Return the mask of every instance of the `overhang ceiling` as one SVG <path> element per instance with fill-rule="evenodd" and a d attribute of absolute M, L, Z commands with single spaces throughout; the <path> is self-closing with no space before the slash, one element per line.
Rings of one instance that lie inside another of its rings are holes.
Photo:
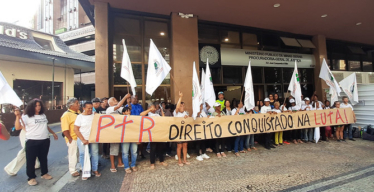
<path fill-rule="evenodd" d="M 188 0 L 186 1 L 172 0 L 99 0 L 109 2 L 110 6 L 114 8 L 130 10 L 165 15 L 170 15 L 171 12 L 179 12 L 197 15 L 200 20 L 211 21 L 260 28 L 307 35 L 323 35 L 328 38 L 360 43 L 374 45 L 374 0 L 315 0 L 311 1 L 303 0 L 238 0 L 231 1 L 223 0 Z M 281 5 L 276 8 L 273 5 L 278 3 Z M 325 14 L 328 15 L 324 18 L 320 17 Z M 362 25 L 355 25 L 360 22 Z M 92 5 L 94 0 L 90 0 Z"/>

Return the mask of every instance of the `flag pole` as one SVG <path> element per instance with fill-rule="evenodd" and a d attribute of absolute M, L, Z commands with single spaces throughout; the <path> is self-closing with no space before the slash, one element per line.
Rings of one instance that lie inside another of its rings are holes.
<path fill-rule="evenodd" d="M 239 103 L 243 101 L 242 100 L 245 88 L 244 89 L 244 85 L 243 88 L 240 101 Z"/>
<path fill-rule="evenodd" d="M 287 97 L 288 97 L 289 93 L 288 89 L 286 95 L 286 97 L 284 99 L 283 105 L 284 105 Z"/>
<path fill-rule="evenodd" d="M 129 95 L 129 85 L 128 81 L 126 81 L 127 83 L 127 89 Z"/>

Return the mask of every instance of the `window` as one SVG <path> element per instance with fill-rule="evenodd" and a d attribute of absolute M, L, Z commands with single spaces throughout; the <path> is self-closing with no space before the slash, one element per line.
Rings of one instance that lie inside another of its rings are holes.
<path fill-rule="evenodd" d="M 221 42 L 224 43 L 236 44 L 240 44 L 239 32 L 233 31 L 221 30 Z"/>
<path fill-rule="evenodd" d="M 199 42 L 210 43 L 219 43 L 219 32 L 217 28 L 204 27 L 200 26 L 199 26 L 198 30 L 198 34 Z"/>
<path fill-rule="evenodd" d="M 293 71 L 294 73 L 294 68 L 283 68 L 283 83 L 289 83 L 292 77 Z M 300 74 L 300 69 L 298 69 L 299 71 Z"/>
<path fill-rule="evenodd" d="M 333 70 L 344 71 L 346 70 L 346 64 L 345 60 L 334 60 L 336 59 L 332 60 Z"/>
<path fill-rule="evenodd" d="M 363 64 L 363 71 L 368 72 L 373 72 L 373 67 L 372 62 L 364 61 Z"/>
<path fill-rule="evenodd" d="M 251 68 L 253 83 L 263 83 L 262 80 L 262 68 L 260 67 L 253 67 Z M 245 67 L 245 74 L 247 71 L 247 67 Z"/>
<path fill-rule="evenodd" d="M 298 69 L 300 77 L 300 83 L 313 83 L 314 81 L 314 69 Z"/>
<path fill-rule="evenodd" d="M 116 17 L 114 20 L 114 26 L 115 34 L 118 35 L 124 34 L 129 35 L 140 35 L 140 20 L 131 18 Z"/>
<path fill-rule="evenodd" d="M 49 40 L 39 38 L 35 37 L 34 36 L 34 40 L 45 50 L 49 50 L 54 51 L 54 48 L 52 42 Z"/>
<path fill-rule="evenodd" d="M 114 75 L 114 85 L 127 85 L 127 81 L 125 80 L 120 76 L 121 72 L 121 63 L 115 63 L 113 67 Z M 132 64 L 132 68 L 135 80 L 137 84 L 138 85 L 142 85 L 142 71 L 141 64 Z"/>
<path fill-rule="evenodd" d="M 145 36 L 148 37 L 160 37 L 167 38 L 168 36 L 168 24 L 165 22 L 147 21 L 145 21 Z"/>
<path fill-rule="evenodd" d="M 242 33 L 242 39 L 243 45 L 249 45 L 254 46 L 258 47 L 257 46 L 259 43 L 257 37 L 257 35 L 255 34 L 246 33 Z"/>
<path fill-rule="evenodd" d="M 242 78 L 242 72 L 243 68 L 241 67 L 235 67 L 229 66 L 231 67 L 223 67 L 223 83 L 226 84 L 239 84 L 243 83 Z"/>
<path fill-rule="evenodd" d="M 361 71 L 360 62 L 361 61 L 348 61 L 349 69 L 349 71 Z"/>
<path fill-rule="evenodd" d="M 124 39 L 130 59 L 131 62 L 140 62 L 142 61 L 141 54 L 141 37 L 126 35 L 115 35 L 113 41 L 113 57 L 114 61 L 116 61 L 121 62 L 122 60 L 124 47 L 123 46 L 122 39 Z"/>
<path fill-rule="evenodd" d="M 281 83 L 281 70 L 283 69 L 279 68 L 265 67 L 264 70 L 265 79 L 265 83 Z"/>

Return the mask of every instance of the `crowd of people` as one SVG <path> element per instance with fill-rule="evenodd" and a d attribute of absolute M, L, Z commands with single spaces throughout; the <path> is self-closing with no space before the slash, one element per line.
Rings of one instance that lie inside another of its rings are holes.
<path fill-rule="evenodd" d="M 172 151 L 176 151 L 175 158 L 179 167 L 190 165 L 188 152 L 193 152 L 197 154 L 196 161 L 203 161 L 210 158 L 207 152 L 215 154 L 216 158 L 224 158 L 231 154 L 237 156 L 257 149 L 256 145 L 262 144 L 268 150 L 284 145 L 315 142 L 314 128 L 300 129 L 272 133 L 256 134 L 215 139 L 183 142 L 120 143 L 101 144 L 88 142 L 92 123 L 95 113 L 104 114 L 118 114 L 123 115 L 177 117 L 186 118 L 190 116 L 183 101 L 183 93 L 179 91 L 179 97 L 176 104 L 161 102 L 148 103 L 145 111 L 136 96 L 126 95 L 119 101 L 115 98 L 95 98 L 91 101 L 83 103 L 81 107 L 78 99 L 72 98 L 67 101 L 67 111 L 61 116 L 61 128 L 67 147 L 69 164 L 68 168 L 71 175 L 75 177 L 81 176 L 81 172 L 77 168 L 78 159 L 82 169 L 85 155 L 90 155 L 92 175 L 100 177 L 99 167 L 100 163 L 100 150 L 102 159 L 110 159 L 110 172 L 118 172 L 117 168 L 123 168 L 127 174 L 138 171 L 136 164 L 138 157 L 144 159 L 149 152 L 150 169 L 156 169 L 156 158 L 158 158 L 161 166 L 169 166 L 165 161 L 165 157 L 172 157 Z M 19 110 L 15 111 L 16 118 L 15 129 L 21 130 L 21 143 L 25 143 L 23 154 L 18 154 L 17 158 L 4 168 L 9 175 L 15 175 L 22 165 L 22 161 L 26 161 L 26 166 L 29 185 L 37 185 L 35 169 L 41 167 L 42 179 L 53 179 L 48 173 L 47 158 L 50 143 L 48 132 L 52 134 L 57 141 L 57 135 L 47 126 L 48 121 L 45 115 L 42 102 L 38 99 L 30 101 L 22 116 Z M 299 111 L 321 110 L 333 108 L 353 108 L 348 102 L 348 98 L 344 96 L 342 102 L 337 101 L 332 105 L 326 98 L 321 102 L 315 92 L 310 98 L 302 96 L 302 103 L 301 107 L 295 103 L 295 99 L 291 96 L 283 100 L 276 94 L 270 94 L 265 98 L 256 102 L 256 106 L 250 110 L 245 109 L 241 101 L 235 99 L 231 101 L 225 100 L 223 92 L 218 92 L 218 100 L 211 106 L 206 103 L 200 105 L 200 111 L 197 115 L 198 118 L 218 118 L 223 116 L 266 113 L 293 113 Z M 328 141 L 335 138 L 339 143 L 348 139 L 354 141 L 352 134 L 352 125 L 341 125 L 332 127 L 320 127 L 321 141 Z M 89 154 L 85 154 L 85 145 L 89 146 Z M 86 181 L 89 177 L 82 177 Z"/>

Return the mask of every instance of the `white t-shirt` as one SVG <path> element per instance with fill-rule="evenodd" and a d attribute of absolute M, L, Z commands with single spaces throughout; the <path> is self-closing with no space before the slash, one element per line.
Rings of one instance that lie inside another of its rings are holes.
<path fill-rule="evenodd" d="M 266 113 L 272 110 L 271 107 L 272 106 L 265 106 L 265 105 L 261 107 L 261 109 L 260 113 Z"/>
<path fill-rule="evenodd" d="M 282 112 L 280 109 L 275 109 L 275 108 L 270 111 L 272 111 L 277 113 L 278 114 Z"/>
<path fill-rule="evenodd" d="M 36 140 L 43 140 L 49 138 L 48 133 L 48 125 L 47 127 L 48 121 L 45 115 L 46 114 L 41 114 L 43 115 L 35 115 L 32 117 L 27 116 L 29 115 L 22 115 L 22 119 L 25 124 L 26 136 L 26 141 L 27 139 Z M 21 121 L 21 125 L 23 125 L 22 123 Z"/>
<path fill-rule="evenodd" d="M 91 131 L 92 122 L 94 117 L 94 114 L 88 115 L 79 114 L 76 119 L 74 125 L 79 126 L 80 128 L 79 130 L 86 141 L 87 139 L 88 141 Z"/>
<path fill-rule="evenodd" d="M 245 112 L 244 107 L 240 109 L 238 115 L 241 114 L 245 114 Z M 236 108 L 232 110 L 232 115 L 236 115 L 235 114 L 237 110 L 237 108 Z"/>
<path fill-rule="evenodd" d="M 288 110 L 295 111 L 299 111 L 300 109 L 300 107 L 299 107 L 295 105 L 296 106 L 292 106 L 288 108 Z"/>
<path fill-rule="evenodd" d="M 161 115 L 157 114 L 157 110 L 156 113 L 149 112 L 148 115 L 149 117 L 156 116 L 161 117 L 159 116 Z"/>
<path fill-rule="evenodd" d="M 340 105 L 340 108 L 351 108 L 353 112 L 353 109 L 352 105 L 348 103 L 346 104 L 345 105 L 343 101 Z"/>
<path fill-rule="evenodd" d="M 122 111 L 123 107 L 121 107 L 116 110 L 114 110 L 115 106 L 110 106 L 112 107 L 108 107 L 106 110 L 106 114 L 122 114 Z"/>
<path fill-rule="evenodd" d="M 283 111 L 287 111 L 287 107 L 283 105 L 281 105 L 280 108 L 280 110 L 283 108 Z M 283 107 L 283 106 L 284 106 L 285 107 Z"/>
<path fill-rule="evenodd" d="M 187 111 L 181 112 L 183 113 L 179 112 L 177 114 L 175 110 L 173 113 L 174 117 L 185 117 L 187 114 L 187 116 L 189 115 L 185 112 Z"/>
<path fill-rule="evenodd" d="M 301 110 L 307 110 L 305 111 L 315 110 L 311 104 L 305 105 L 307 104 L 305 104 L 301 106 Z M 310 108 L 307 108 L 308 107 Z"/>

